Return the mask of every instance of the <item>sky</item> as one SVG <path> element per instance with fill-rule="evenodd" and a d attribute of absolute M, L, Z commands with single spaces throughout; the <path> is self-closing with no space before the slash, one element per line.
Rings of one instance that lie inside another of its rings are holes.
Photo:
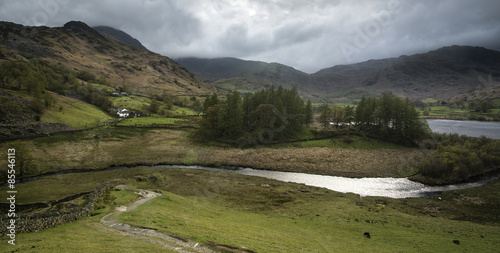
<path fill-rule="evenodd" d="M 459 45 L 479 46 L 500 51 L 500 1 L 496 0 L 297 0 L 91 0 L 87 1 L 73 0 L 0 0 L 0 20 L 31 26 L 59 27 L 72 20 L 82 21 L 91 26 L 110 26 L 124 31 L 140 41 L 147 49 L 171 58 L 188 57 L 210 58 L 229 57 L 268 62 L 278 62 L 308 73 L 336 65 L 356 63 L 372 59 L 388 58 L 427 52 L 444 46 Z"/>

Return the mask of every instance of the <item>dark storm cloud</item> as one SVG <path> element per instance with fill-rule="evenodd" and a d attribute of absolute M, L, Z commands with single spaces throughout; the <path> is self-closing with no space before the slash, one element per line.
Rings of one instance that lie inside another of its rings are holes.
<path fill-rule="evenodd" d="M 428 1 L 400 0 L 375 1 L 371 0 L 350 1 L 328 0 L 194 0 L 175 1 L 133 0 L 78 1 L 74 0 L 0 1 L 0 19 L 26 25 L 60 26 L 71 20 L 82 20 L 91 26 L 106 25 L 121 29 L 135 37 L 151 50 L 172 57 L 192 56 L 205 57 L 231 56 L 254 60 L 283 63 L 304 71 L 311 72 L 338 64 L 347 64 L 375 58 L 397 57 L 403 54 L 420 53 L 455 44 L 479 46 L 500 50 L 500 0 L 432 0 Z"/>

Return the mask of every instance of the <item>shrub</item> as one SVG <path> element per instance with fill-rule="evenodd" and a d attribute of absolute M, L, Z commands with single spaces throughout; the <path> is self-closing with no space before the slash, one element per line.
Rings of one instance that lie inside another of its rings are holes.
<path fill-rule="evenodd" d="M 423 176 L 435 178 L 451 178 L 463 180 L 476 175 L 482 174 L 486 170 L 495 169 L 500 163 L 500 140 L 494 140 L 483 137 L 477 138 L 454 135 L 443 136 L 445 135 L 436 135 L 435 141 L 440 141 L 435 151 L 424 162 L 420 171 Z"/>
<path fill-rule="evenodd" d="M 96 76 L 91 73 L 85 70 L 84 70 L 77 72 L 76 77 L 84 81 L 89 82 L 95 82 L 96 80 Z"/>

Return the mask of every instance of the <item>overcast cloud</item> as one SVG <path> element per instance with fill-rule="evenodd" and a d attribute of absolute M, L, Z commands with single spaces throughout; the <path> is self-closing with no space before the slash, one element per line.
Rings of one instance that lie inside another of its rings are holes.
<path fill-rule="evenodd" d="M 91 26 L 105 25 L 123 30 L 142 42 L 150 50 L 172 58 L 193 56 L 210 58 L 215 57 L 231 57 L 281 63 L 309 73 L 334 65 L 354 63 L 371 59 L 386 58 L 425 52 L 449 45 L 468 45 L 500 50 L 500 1 L 496 0 L 389 0 L 385 1 L 365 0 L 223 0 L 102 0 L 96 1 L 60 0 L 18 1 L 0 0 L 0 20 L 29 25 L 61 26 L 72 20 L 82 21 Z"/>

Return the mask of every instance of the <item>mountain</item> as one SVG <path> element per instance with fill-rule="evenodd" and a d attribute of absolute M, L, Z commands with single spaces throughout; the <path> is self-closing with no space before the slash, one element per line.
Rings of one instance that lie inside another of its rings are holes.
<path fill-rule="evenodd" d="M 97 26 L 92 29 L 96 30 L 102 34 L 110 36 L 112 38 L 122 44 L 136 47 L 145 50 L 149 51 L 146 47 L 142 45 L 140 41 L 134 38 L 128 34 L 123 31 L 111 27 L 105 26 Z"/>
<path fill-rule="evenodd" d="M 277 86 L 281 85 L 286 88 L 296 87 L 303 91 L 307 91 L 306 83 L 309 84 L 309 75 L 293 68 L 279 63 L 268 63 L 257 61 L 248 61 L 235 58 L 217 58 L 213 59 L 193 58 L 181 58 L 175 60 L 180 64 L 187 68 L 191 72 L 202 79 L 206 82 L 210 83 L 219 88 L 228 90 L 255 91 L 269 87 L 273 84 Z"/>
<path fill-rule="evenodd" d="M 441 48 L 427 53 L 388 59 L 374 60 L 351 65 L 337 66 L 321 70 L 313 74 L 316 90 L 327 94 L 333 92 L 350 89 L 359 89 L 378 94 L 385 92 L 391 92 L 396 95 L 405 96 L 413 98 L 435 98 L 446 99 L 484 87 L 493 86 L 494 83 L 482 82 L 479 77 L 492 75 L 494 77 L 500 77 L 500 52 L 479 47 L 459 46 L 450 46 Z"/>
<path fill-rule="evenodd" d="M 167 94 L 174 95 L 205 95 L 216 91 L 213 87 L 205 83 L 170 58 L 136 47 L 122 44 L 104 35 L 82 22 L 76 21 L 67 22 L 63 27 L 50 28 L 46 27 L 29 27 L 7 22 L 0 22 L 0 63 L 7 60 L 26 60 L 34 57 L 53 65 L 60 64 L 73 71 L 87 71 L 98 78 L 106 77 L 112 87 L 117 88 L 125 85 L 129 86 L 133 94 L 148 96 Z"/>
<path fill-rule="evenodd" d="M 219 87 L 255 90 L 272 84 L 297 87 L 305 97 L 313 98 L 317 101 L 348 102 L 366 96 L 380 95 L 385 92 L 390 92 L 396 95 L 414 98 L 428 98 L 449 99 L 455 96 L 495 85 L 496 84 L 482 81 L 481 76 L 492 76 L 493 81 L 500 77 L 500 52 L 479 47 L 461 46 L 451 46 L 420 54 L 368 61 L 349 65 L 339 65 L 321 70 L 312 74 L 307 74 L 287 66 L 275 63 L 267 63 L 241 60 L 232 58 L 203 59 L 193 58 L 177 59 L 179 63 L 207 82 Z"/>

